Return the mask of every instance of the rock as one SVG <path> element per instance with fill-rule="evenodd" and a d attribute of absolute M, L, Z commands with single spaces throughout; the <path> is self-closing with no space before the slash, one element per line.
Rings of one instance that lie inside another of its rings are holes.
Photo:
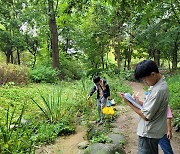
<path fill-rule="evenodd" d="M 117 152 L 120 154 L 125 154 L 124 150 L 118 145 L 112 144 L 105 144 L 99 143 L 95 143 L 93 144 L 92 144 L 89 146 L 88 147 L 84 152 L 84 154 L 115 154 Z"/>
<path fill-rule="evenodd" d="M 108 137 L 111 139 L 113 144 L 123 145 L 125 142 L 125 140 L 123 136 L 119 134 L 115 134 L 111 133 L 112 134 L 108 134 Z"/>
<path fill-rule="evenodd" d="M 80 143 L 79 142 L 78 147 L 80 149 L 84 149 L 88 147 L 89 143 L 88 141 L 84 141 Z"/>
<path fill-rule="evenodd" d="M 116 134 L 120 134 L 120 132 L 121 132 L 119 128 L 114 128 L 113 127 L 112 132 Z"/>

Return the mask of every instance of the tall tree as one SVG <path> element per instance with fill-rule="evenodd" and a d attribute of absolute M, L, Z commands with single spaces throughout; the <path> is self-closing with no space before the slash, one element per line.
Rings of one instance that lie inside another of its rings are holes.
<path fill-rule="evenodd" d="M 54 0 L 48 0 L 48 12 L 49 20 L 49 24 L 51 35 L 52 51 L 52 58 L 53 68 L 58 69 L 59 69 L 59 53 L 58 38 L 57 26 L 56 21 L 56 9 L 58 8 L 57 4 L 58 6 L 58 0 L 57 1 L 57 3 L 55 7 L 54 6 Z"/>
<path fill-rule="evenodd" d="M 174 0 L 168 1 L 170 0 L 166 0 L 164 1 L 159 1 L 161 2 L 153 1 L 149 1 L 145 4 L 144 5 L 143 10 L 141 6 L 140 8 L 139 6 L 135 13 L 136 14 L 132 23 L 133 26 L 136 31 L 136 37 L 138 42 L 141 47 L 142 48 L 149 53 L 149 57 L 153 57 L 157 64 L 160 65 L 160 58 L 171 59 L 172 61 L 172 68 L 175 69 L 177 68 L 178 59 L 179 45 L 179 31 L 180 33 L 179 25 L 179 23 L 180 25 L 178 13 L 179 15 L 179 5 L 178 1 Z M 168 58 L 166 57 L 169 56 Z"/>
<path fill-rule="evenodd" d="M 5 26 L 5 30 L 2 32 L 1 30 L 0 36 L 2 39 L 2 44 L 4 41 L 4 45 L 2 47 L 1 45 L 1 50 L 5 53 L 6 57 L 6 62 L 9 63 L 14 63 L 14 59 L 15 55 L 13 54 L 17 53 L 18 60 L 19 62 L 17 63 L 20 63 L 19 49 L 23 46 L 23 38 L 20 29 L 22 25 L 22 15 L 24 10 L 23 5 L 23 0 L 8 0 L 10 1 L 1 0 L 0 3 L 0 23 L 4 25 Z M 4 38 L 6 39 L 3 39 Z"/>

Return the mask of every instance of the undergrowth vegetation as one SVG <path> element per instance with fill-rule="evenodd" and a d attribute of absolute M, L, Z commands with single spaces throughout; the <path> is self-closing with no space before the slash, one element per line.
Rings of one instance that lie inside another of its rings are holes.
<path fill-rule="evenodd" d="M 87 97 L 91 88 L 92 88 L 93 84 L 92 80 L 87 78 L 83 78 L 82 80 L 69 82 L 63 81 L 57 84 L 49 84 L 45 83 L 37 84 L 31 84 L 18 86 L 14 84 L 7 84 L 0 87 L 0 127 L 1 125 L 0 134 L 0 142 L 1 152 L 12 153 L 24 153 L 28 151 L 33 153 L 35 145 L 46 142 L 49 143 L 53 141 L 59 135 L 63 135 L 70 134 L 74 132 L 76 126 L 83 121 L 83 123 L 87 123 L 89 121 L 97 119 L 96 100 L 96 95 L 93 95 L 92 100 L 87 100 Z M 125 83 L 122 77 L 118 75 L 114 75 L 113 78 L 106 74 L 103 74 L 102 77 L 107 79 L 111 89 L 111 98 L 115 100 L 115 102 L 119 102 L 120 98 L 117 94 L 118 91 L 130 91 L 130 89 Z M 95 142 L 100 139 L 102 140 L 106 140 L 106 136 L 102 136 L 91 139 Z M 9 134 L 11 135 L 5 138 L 5 134 Z M 4 116 L 5 113 L 9 115 L 8 116 Z M 22 107 L 24 104 L 23 111 L 22 113 Z"/>
<path fill-rule="evenodd" d="M 24 84 L 28 83 L 28 68 L 26 67 L 10 64 L 9 65 L 1 64 L 0 67 L 0 86 L 3 85 L 8 84 L 6 83 L 19 84 Z"/>
<path fill-rule="evenodd" d="M 172 110 L 173 114 L 173 122 L 176 130 L 179 131 L 180 131 L 180 91 L 179 93 L 180 89 L 180 74 L 176 74 L 170 77 L 168 77 L 169 79 L 168 78 L 168 83 L 170 94 L 170 106 Z"/>

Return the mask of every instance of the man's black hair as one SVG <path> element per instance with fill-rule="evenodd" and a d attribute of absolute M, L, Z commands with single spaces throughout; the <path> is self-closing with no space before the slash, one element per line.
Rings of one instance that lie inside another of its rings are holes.
<path fill-rule="evenodd" d="M 141 62 L 137 64 L 134 75 L 135 75 L 135 79 L 142 79 L 144 77 L 148 76 L 153 72 L 159 73 L 159 71 L 158 67 L 154 61 L 147 59 L 149 60 L 144 60 Z"/>
<path fill-rule="evenodd" d="M 94 77 L 93 75 L 93 81 L 94 83 L 98 83 L 100 81 L 100 77 L 95 75 Z"/>

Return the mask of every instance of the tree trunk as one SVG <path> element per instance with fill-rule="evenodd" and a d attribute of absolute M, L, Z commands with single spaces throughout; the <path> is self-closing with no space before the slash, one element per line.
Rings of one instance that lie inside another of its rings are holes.
<path fill-rule="evenodd" d="M 119 36 L 118 41 L 117 55 L 117 61 L 118 69 L 120 69 L 120 46 L 121 40 L 121 36 Z"/>
<path fill-rule="evenodd" d="M 168 63 L 169 71 L 171 71 L 171 66 L 170 65 L 171 61 L 172 60 L 168 59 Z"/>
<path fill-rule="evenodd" d="M 173 50 L 172 61 L 172 69 L 175 70 L 177 69 L 177 50 L 175 49 Z"/>
<path fill-rule="evenodd" d="M 128 51 L 128 55 L 127 62 L 128 62 L 127 66 L 128 70 L 130 70 L 130 66 L 132 53 L 132 49 L 131 46 L 129 46 Z"/>
<path fill-rule="evenodd" d="M 101 57 L 102 64 L 103 70 L 105 68 L 104 59 L 103 54 Z"/>
<path fill-rule="evenodd" d="M 12 51 L 10 56 L 11 58 L 11 62 L 13 65 L 14 61 L 14 58 L 13 53 Z"/>
<path fill-rule="evenodd" d="M 68 51 L 69 45 L 69 39 L 67 37 L 66 42 L 65 50 L 67 54 Z"/>
<path fill-rule="evenodd" d="M 20 65 L 20 54 L 18 50 L 17 51 L 17 57 L 18 65 Z"/>
<path fill-rule="evenodd" d="M 104 45 L 101 45 L 102 50 L 101 57 L 102 64 L 103 70 L 105 68 L 104 57 Z"/>
<path fill-rule="evenodd" d="M 6 56 L 6 62 L 8 65 L 11 61 L 12 63 L 12 49 L 10 47 L 7 51 Z"/>
<path fill-rule="evenodd" d="M 108 54 L 107 52 L 106 61 L 106 70 L 108 67 Z"/>
<path fill-rule="evenodd" d="M 34 56 L 34 59 L 32 68 L 34 68 L 36 63 L 36 54 L 32 55 Z"/>
<path fill-rule="evenodd" d="M 54 1 L 52 0 L 48 0 L 49 14 L 48 13 L 49 17 L 49 23 L 51 35 L 52 45 L 52 58 L 53 68 L 55 69 L 59 69 L 59 55 L 58 40 L 58 35 L 56 21 L 54 7 Z"/>
<path fill-rule="evenodd" d="M 126 70 L 127 62 L 125 58 L 124 65 L 124 72 Z"/>
<path fill-rule="evenodd" d="M 174 47 L 172 55 L 172 69 L 175 70 L 177 69 L 178 57 L 178 38 L 179 34 L 178 32 L 177 37 L 174 43 Z"/>
<path fill-rule="evenodd" d="M 6 57 L 6 63 L 9 64 L 10 62 L 10 54 L 11 53 L 7 52 Z"/>
<path fill-rule="evenodd" d="M 160 51 L 156 49 L 153 49 L 153 54 L 154 60 L 158 67 L 159 65 L 160 67 Z"/>

